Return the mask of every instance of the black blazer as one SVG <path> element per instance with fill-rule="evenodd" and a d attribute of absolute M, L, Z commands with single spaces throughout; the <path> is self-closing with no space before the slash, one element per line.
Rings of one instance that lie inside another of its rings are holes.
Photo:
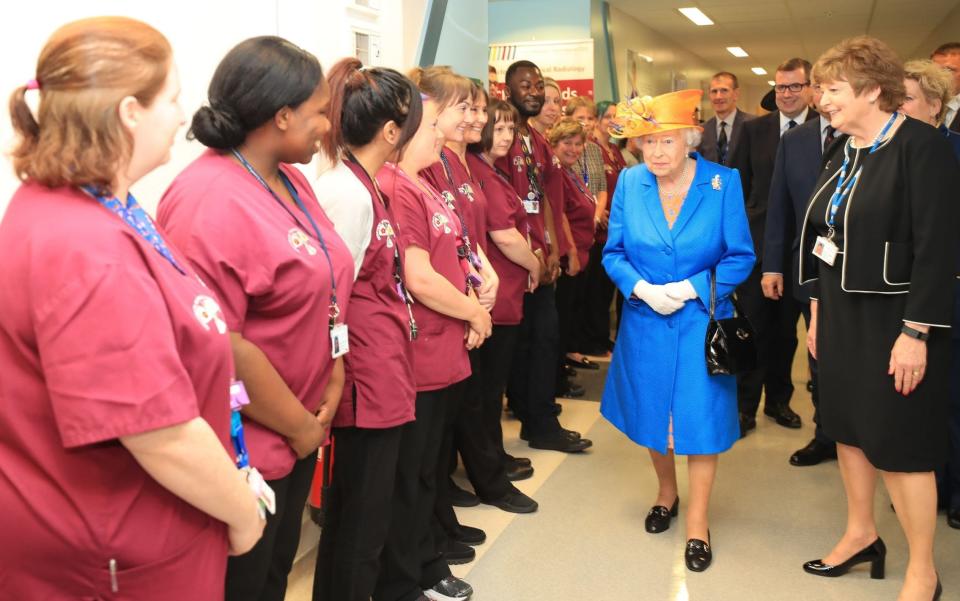
<path fill-rule="evenodd" d="M 747 214 L 758 260 L 761 261 L 767 207 L 776 154 L 780 139 L 780 113 L 777 111 L 745 122 L 741 137 L 729 162 L 729 166 L 739 170 L 742 182 Z M 815 119 L 820 116 L 810 108 L 807 113 L 807 120 Z"/>
<path fill-rule="evenodd" d="M 949 143 L 939 131 L 927 124 L 908 118 L 883 146 L 863 161 L 863 170 L 855 187 L 842 206 L 843 225 L 841 289 L 846 293 L 908 294 L 903 320 L 949 328 L 953 317 L 957 251 L 960 227 L 960 206 L 955 199 L 960 186 L 960 170 Z M 843 144 L 836 143 L 825 154 L 823 169 L 817 181 L 815 195 L 805 213 L 800 242 L 800 283 L 813 282 L 812 295 L 818 296 L 817 282 L 821 261 L 811 253 L 818 233 L 811 223 L 812 208 L 826 212 L 843 158 Z"/>
<path fill-rule="evenodd" d="M 799 262 L 800 233 L 804 216 L 822 165 L 822 152 L 821 141 L 822 119 L 808 119 L 805 123 L 785 133 L 782 137 L 777 150 L 768 201 L 763 245 L 762 272 L 784 274 L 795 297 L 802 302 L 808 302 L 810 297 L 809 287 L 799 285 L 796 279 L 788 276 L 797 273 Z M 833 143 L 847 140 L 845 136 L 838 136 Z M 791 250 L 789 260 L 786 250 Z M 785 264 L 792 258 L 791 264 Z"/>
<path fill-rule="evenodd" d="M 703 157 L 712 162 L 719 163 L 717 140 L 717 119 L 715 115 L 703 125 L 704 129 L 698 151 Z M 744 123 L 757 117 L 754 115 L 737 109 L 731 132 L 728 132 L 728 144 L 725 165 L 730 166 L 735 149 L 741 137 Z"/>

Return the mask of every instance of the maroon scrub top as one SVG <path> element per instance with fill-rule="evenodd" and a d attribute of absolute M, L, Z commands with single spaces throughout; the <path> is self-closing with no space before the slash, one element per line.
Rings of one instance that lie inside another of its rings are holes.
<path fill-rule="evenodd" d="M 381 191 L 388 196 L 399 222 L 401 241 L 405 247 L 416 246 L 428 251 L 433 269 L 466 294 L 467 286 L 466 277 L 457 254 L 460 235 L 460 228 L 457 217 L 449 209 L 439 193 L 421 178 L 419 182 L 434 193 L 426 194 L 396 165 L 387 162 L 377 173 L 376 178 Z M 464 321 L 441 314 L 426 307 L 423 303 L 414 302 L 414 314 L 420 333 L 414 344 L 414 367 L 417 392 L 439 390 L 466 379 L 471 373 L 465 342 L 466 325 Z"/>
<path fill-rule="evenodd" d="M 569 245 L 560 222 L 560 216 L 563 203 L 563 181 L 561 175 L 562 169 L 546 139 L 533 128 L 529 127 L 532 157 L 539 175 L 538 182 L 541 189 L 548 196 L 552 213 L 555 219 L 555 229 L 559 240 L 552 240 L 548 246 L 545 218 L 543 206 L 539 213 L 529 213 L 531 228 L 531 240 L 534 249 L 541 249 L 548 255 L 550 248 L 555 248 L 560 255 L 566 254 Z M 530 183 L 527 173 L 527 167 L 520 133 L 518 129 L 511 147 L 507 155 L 495 163 L 505 173 L 510 175 L 511 183 L 521 199 L 526 199 L 530 191 Z"/>
<path fill-rule="evenodd" d="M 446 171 L 443 162 L 438 161 L 419 174 L 442 194 L 448 192 L 454 196 L 456 208 L 466 225 L 473 251 L 477 252 L 476 247 L 479 246 L 486 254 L 488 246 L 486 222 L 487 200 L 482 189 L 455 152 L 445 147 L 442 152 L 450 167 L 451 180 Z"/>
<path fill-rule="evenodd" d="M 520 199 L 508 180 L 477 154 L 470 153 L 467 158 L 471 171 L 483 190 L 487 200 L 486 223 L 488 232 L 512 229 L 516 229 L 529 241 L 530 228 L 527 214 Z M 494 323 L 498 325 L 517 325 L 522 321 L 523 311 L 523 296 L 528 286 L 529 272 L 523 267 L 513 262 L 503 254 L 494 242 L 490 239 L 487 255 L 500 280 L 495 304 L 491 314 Z"/>
<path fill-rule="evenodd" d="M 280 204 L 245 168 L 228 156 L 209 149 L 177 176 L 162 198 L 157 217 L 208 285 L 216 291 L 223 304 L 229 330 L 238 333 L 259 348 L 308 411 L 317 411 L 332 370 L 329 325 L 331 282 L 329 264 L 310 223 L 296 206 Z M 287 176 L 320 229 L 333 266 L 342 322 L 345 318 L 355 269 L 350 253 L 320 207 L 308 182 L 296 168 L 283 164 L 279 167 Z M 246 420 L 246 439 L 251 462 L 269 481 L 283 477 L 290 473 L 297 456 L 283 436 L 252 420 Z"/>
<path fill-rule="evenodd" d="M 618 182 L 621 171 L 627 167 L 620 148 L 614 144 L 609 144 L 609 148 L 605 148 L 601 144 L 597 143 L 603 158 L 605 175 L 607 183 L 607 208 L 606 213 L 609 215 L 611 205 L 616 186 Z M 596 238 L 598 243 L 605 244 L 607 237 L 607 228 L 597 230 Z"/>
<path fill-rule="evenodd" d="M 0 441 L 0 593 L 3 599 L 82 599 L 209 600 L 223 597 L 227 552 L 226 526 L 173 495 L 147 474 L 118 439 L 204 418 L 229 453 L 229 388 L 233 367 L 226 325 L 215 294 L 201 283 L 181 253 L 171 247 L 184 275 L 127 224 L 87 194 L 71 188 L 52 189 L 28 182 L 15 192 L 0 226 Z M 110 561 L 116 560 L 116 592 L 112 592 Z"/>
<path fill-rule="evenodd" d="M 333 423 L 334 427 L 389 428 L 413 421 L 415 417 L 415 385 L 413 361 L 414 344 L 410 336 L 410 313 L 395 279 L 403 273 L 404 247 L 392 206 L 386 195 L 378 194 L 374 182 L 359 164 L 351 160 L 344 160 L 345 164 L 367 190 L 369 196 L 354 199 L 356 203 L 370 203 L 373 209 L 373 221 L 370 241 L 352 289 L 348 322 L 351 350 L 345 357 L 345 381 L 343 397 Z"/>
<path fill-rule="evenodd" d="M 594 242 L 596 205 L 594 199 L 585 183 L 575 174 L 564 168 L 562 175 L 564 182 L 564 212 L 568 220 L 574 244 L 577 250 L 577 255 L 582 269 L 586 269 L 589 259 L 589 252 Z"/>

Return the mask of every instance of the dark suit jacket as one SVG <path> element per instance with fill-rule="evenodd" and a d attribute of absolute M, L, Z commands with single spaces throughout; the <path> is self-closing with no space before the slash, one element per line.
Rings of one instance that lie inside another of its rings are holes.
<path fill-rule="evenodd" d="M 814 191 L 814 186 L 820 174 L 822 161 L 821 132 L 821 119 L 810 119 L 782 136 L 777 151 L 768 200 L 763 247 L 762 272 L 785 274 L 786 283 L 797 299 L 809 303 L 810 293 L 808 286 L 801 287 L 792 275 L 798 272 L 800 233 L 807 205 Z M 833 143 L 841 143 L 847 136 L 838 136 Z M 792 260 L 790 265 L 785 264 L 789 259 L 786 253 L 789 247 Z"/>
<path fill-rule="evenodd" d="M 741 137 L 729 162 L 729 166 L 738 169 L 740 173 L 748 218 L 758 260 L 763 256 L 764 231 L 769 194 L 774 168 L 775 157 L 780 140 L 780 113 L 778 111 L 744 122 Z M 807 120 L 818 119 L 820 115 L 811 109 L 807 113 Z"/>
<path fill-rule="evenodd" d="M 717 140 L 717 119 L 715 115 L 703 125 L 704 129 L 700 146 L 698 148 L 698 152 L 705 158 L 710 161 L 719 163 Z M 729 166 L 736 147 L 742 134 L 743 126 L 745 122 L 756 118 L 755 115 L 737 109 L 731 132 L 728 132 L 728 144 L 725 165 Z"/>

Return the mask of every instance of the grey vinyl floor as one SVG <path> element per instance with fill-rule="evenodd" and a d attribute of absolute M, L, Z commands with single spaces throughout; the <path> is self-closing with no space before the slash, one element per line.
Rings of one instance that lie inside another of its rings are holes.
<path fill-rule="evenodd" d="M 698 574 L 686 571 L 683 560 L 686 476 L 684 460 L 677 460 L 681 494 L 680 517 L 667 532 L 652 536 L 643 530 L 644 517 L 656 494 L 656 479 L 645 450 L 633 444 L 599 415 L 599 400 L 605 370 L 580 375 L 588 391 L 586 400 L 564 400 L 563 425 L 581 431 L 595 442 L 590 452 L 574 456 L 529 449 L 517 439 L 518 422 L 504 419 L 507 451 L 532 458 L 536 474 L 517 485 L 541 504 L 536 514 L 515 516 L 488 506 L 457 510 L 462 523 L 484 528 L 489 536 L 473 563 L 454 567 L 454 573 L 472 583 L 475 601 L 619 600 L 666 601 L 895 601 L 907 560 L 905 540 L 881 483 L 875 499 L 879 530 L 888 547 L 886 580 L 870 580 L 866 566 L 838 579 L 816 578 L 801 571 L 802 562 L 826 555 L 842 531 L 845 520 L 845 502 L 836 461 L 802 469 L 788 465 L 788 456 L 812 438 L 812 405 L 805 389 L 806 371 L 799 359 L 793 372 L 797 390 L 791 406 L 804 418 L 802 430 L 787 430 L 760 415 L 757 429 L 722 456 L 711 506 L 711 528 L 715 562 L 708 571 Z M 950 529 L 940 514 L 935 553 L 945 590 L 942 601 L 960 600 L 960 531 Z M 287 597 L 288 601 L 308 601 L 315 550 L 296 566 Z"/>

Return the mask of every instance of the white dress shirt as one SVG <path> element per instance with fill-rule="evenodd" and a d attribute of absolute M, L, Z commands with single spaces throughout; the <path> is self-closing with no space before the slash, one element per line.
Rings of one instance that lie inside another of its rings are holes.
<path fill-rule="evenodd" d="M 780 134 L 781 136 L 789 129 L 789 122 L 794 121 L 796 125 L 802 125 L 806 120 L 809 108 L 805 107 L 801 113 L 792 118 L 788 117 L 781 112 L 779 113 L 780 119 Z"/>
<path fill-rule="evenodd" d="M 947 105 L 947 111 L 943 123 L 949 128 L 950 125 L 960 109 L 960 93 L 951 99 Z"/>

